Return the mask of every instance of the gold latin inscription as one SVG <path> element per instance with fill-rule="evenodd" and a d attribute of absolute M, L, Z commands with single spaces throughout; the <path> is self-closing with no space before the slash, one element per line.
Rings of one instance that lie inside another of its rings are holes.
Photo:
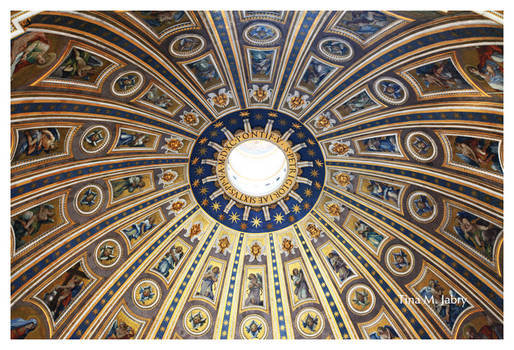
<path fill-rule="evenodd" d="M 281 140 L 278 135 L 271 133 L 266 133 L 260 130 L 255 130 L 250 132 L 244 132 L 237 135 L 232 139 L 226 142 L 225 146 L 218 154 L 216 170 L 219 183 L 227 195 L 238 202 L 252 206 L 265 206 L 276 202 L 288 194 L 294 185 L 297 174 L 297 160 L 294 152 L 287 141 Z M 270 141 L 274 143 L 285 153 L 288 164 L 288 171 L 286 179 L 280 188 L 269 194 L 261 196 L 253 196 L 245 194 L 241 192 L 231 185 L 226 173 L 226 163 L 231 150 L 241 143 L 252 139 L 257 139 Z"/>

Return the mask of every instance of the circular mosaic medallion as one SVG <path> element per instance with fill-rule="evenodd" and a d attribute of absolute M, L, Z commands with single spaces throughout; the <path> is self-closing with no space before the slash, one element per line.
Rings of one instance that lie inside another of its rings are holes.
<path fill-rule="evenodd" d="M 253 44 L 260 45 L 269 45 L 274 43 L 278 40 L 280 36 L 280 32 L 278 28 L 269 24 L 263 23 L 257 23 L 250 26 L 245 29 L 243 35 L 245 39 L 249 42 Z"/>
<path fill-rule="evenodd" d="M 325 38 L 319 42 L 318 48 L 326 57 L 335 61 L 345 61 L 350 59 L 353 55 L 353 50 L 348 42 L 337 38 Z"/>
<path fill-rule="evenodd" d="M 101 242 L 97 247 L 95 253 L 96 260 L 99 265 L 106 268 L 114 266 L 118 261 L 120 257 L 121 253 L 121 246 L 117 241 L 112 239 L 108 239 Z"/>
<path fill-rule="evenodd" d="M 183 320 L 184 329 L 189 333 L 195 336 L 201 335 L 207 332 L 211 325 L 211 317 L 208 311 L 204 307 L 196 306 L 189 309 L 185 314 Z"/>
<path fill-rule="evenodd" d="M 145 309 L 151 308 L 156 305 L 160 297 L 160 289 L 157 284 L 153 281 L 149 280 L 145 280 L 140 282 L 134 287 L 133 291 L 133 295 L 132 295 L 134 303 L 139 307 Z"/>
<path fill-rule="evenodd" d="M 112 91 L 115 95 L 120 96 L 126 96 L 134 94 L 142 85 L 144 80 L 143 76 L 138 72 L 132 71 L 128 71 L 130 72 L 125 72 L 119 75 L 114 81 L 112 85 Z"/>
<path fill-rule="evenodd" d="M 347 296 L 347 303 L 350 307 L 350 308 L 354 313 L 363 315 L 369 313 L 373 308 L 375 304 L 375 297 L 373 291 L 368 287 L 362 284 L 359 284 L 354 286 L 348 291 Z"/>
<path fill-rule="evenodd" d="M 325 177 L 324 158 L 316 139 L 306 127 L 295 119 L 281 113 L 260 109 L 233 113 L 217 120 L 203 131 L 194 146 L 189 168 L 189 176 L 193 192 L 197 201 L 208 214 L 221 223 L 231 228 L 248 232 L 267 232 L 281 229 L 293 224 L 305 216 L 313 207 L 319 198 Z"/>
<path fill-rule="evenodd" d="M 437 204 L 435 200 L 432 196 L 425 192 L 421 191 L 417 191 L 410 194 L 407 201 L 407 207 L 409 212 L 414 218 L 416 220 L 424 223 L 432 221 L 437 215 Z"/>
<path fill-rule="evenodd" d="M 408 95 L 408 91 L 403 84 L 398 80 L 394 78 L 385 77 L 379 79 L 375 81 L 374 86 L 375 91 L 380 98 L 386 102 L 395 105 L 402 104 L 407 101 Z"/>
<path fill-rule="evenodd" d="M 258 315 L 249 315 L 242 320 L 240 330 L 240 336 L 245 339 L 265 339 L 267 335 L 268 329 L 267 324 L 264 318 Z"/>
<path fill-rule="evenodd" d="M 316 337 L 321 334 L 324 328 L 324 320 L 320 312 L 313 308 L 306 308 L 299 312 L 296 318 L 296 323 L 298 331 L 303 335 L 307 337 Z"/>
<path fill-rule="evenodd" d="M 406 139 L 406 147 L 409 154 L 417 160 L 421 162 L 428 162 L 433 160 L 437 155 L 437 147 L 435 141 L 428 135 L 422 132 L 417 132 L 417 131 L 409 134 Z"/>
<path fill-rule="evenodd" d="M 96 185 L 88 185 L 83 188 L 76 194 L 75 199 L 75 207 L 80 214 L 87 215 L 91 214 L 98 210 L 101 205 L 103 201 L 103 193 L 100 187 Z"/>
<path fill-rule="evenodd" d="M 170 43 L 170 52 L 173 56 L 180 57 L 189 57 L 193 56 L 198 53 L 204 48 L 205 44 L 205 40 L 201 36 L 193 34 L 186 34 L 178 37 Z"/>
<path fill-rule="evenodd" d="M 406 247 L 399 245 L 392 245 L 387 251 L 385 255 L 386 261 L 387 266 L 392 273 L 396 275 L 402 276 L 407 274 L 411 272 L 414 265 L 414 258 L 411 251 Z"/>
<path fill-rule="evenodd" d="M 83 134 L 81 138 L 80 143 L 82 150 L 87 153 L 94 153 L 98 152 L 104 148 L 107 144 L 110 138 L 110 134 L 107 128 L 103 126 L 94 126 L 87 129 Z"/>

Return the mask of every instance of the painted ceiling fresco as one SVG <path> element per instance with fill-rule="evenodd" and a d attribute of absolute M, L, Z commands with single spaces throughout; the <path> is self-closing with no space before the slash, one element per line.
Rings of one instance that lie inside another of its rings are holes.
<path fill-rule="evenodd" d="M 261 11 L 207 12 L 190 11 L 36 12 L 11 13 L 11 338 L 179 339 L 184 338 L 230 339 L 503 338 L 503 14 L 495 12 Z M 252 139 L 267 140 L 279 146 L 289 160 L 285 183 L 270 195 L 250 196 L 234 187 L 227 177 L 226 156 L 241 142 Z"/>

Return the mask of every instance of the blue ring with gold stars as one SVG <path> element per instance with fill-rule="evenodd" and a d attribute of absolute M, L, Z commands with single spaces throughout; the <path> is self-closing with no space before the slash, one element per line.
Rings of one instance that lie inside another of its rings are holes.
<path fill-rule="evenodd" d="M 280 112 L 263 109 L 253 109 L 234 112 L 220 118 L 209 125 L 198 138 L 192 151 L 189 164 L 189 176 L 192 191 L 196 200 L 203 210 L 219 223 L 238 231 L 256 233 L 262 233 L 279 230 L 294 224 L 300 220 L 309 213 L 316 203 L 322 191 L 325 177 L 324 158 L 320 147 L 314 135 L 298 120 Z M 297 161 L 303 164 L 297 176 L 303 179 L 300 183 L 298 180 L 292 190 L 296 195 L 289 194 L 282 199 L 285 207 L 275 203 L 269 205 L 269 220 L 266 220 L 263 209 L 258 207 L 252 207 L 246 220 L 244 220 L 245 205 L 241 203 L 236 203 L 225 213 L 225 209 L 232 199 L 223 193 L 211 199 L 211 197 L 220 187 L 217 181 L 201 181 L 210 176 L 216 175 L 216 167 L 204 161 L 216 161 L 218 151 L 210 142 L 223 146 L 227 139 L 224 128 L 235 135 L 239 131 L 245 131 L 244 122 L 247 118 L 253 130 L 259 128 L 265 129 L 269 120 L 273 120 L 272 131 L 277 131 L 284 135 L 290 131 L 288 139 L 291 143 L 291 147 L 296 148 Z"/>

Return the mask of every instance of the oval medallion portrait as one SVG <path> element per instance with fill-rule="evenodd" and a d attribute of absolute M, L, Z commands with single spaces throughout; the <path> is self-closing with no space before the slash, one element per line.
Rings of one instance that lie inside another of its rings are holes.
<path fill-rule="evenodd" d="M 133 94 L 139 90 L 143 83 L 144 79 L 141 73 L 134 71 L 128 71 L 130 72 L 125 72 L 119 75 L 114 81 L 111 88 L 113 93 L 118 96 L 128 96 Z"/>
<path fill-rule="evenodd" d="M 81 138 L 80 145 L 83 151 L 87 153 L 95 153 L 101 151 L 107 144 L 110 138 L 110 133 L 107 128 L 103 126 L 97 125 L 89 128 L 84 132 Z"/>
<path fill-rule="evenodd" d="M 353 50 L 349 43 L 343 40 L 336 38 L 327 38 L 320 41 L 318 47 L 322 54 L 328 58 L 335 61 L 346 61 L 353 57 Z"/>
<path fill-rule="evenodd" d="M 437 147 L 435 142 L 428 134 L 421 132 L 417 131 L 409 134 L 406 139 L 406 148 L 409 154 L 416 160 L 422 162 L 429 162 L 435 159 L 437 155 Z"/>
<path fill-rule="evenodd" d="M 183 320 L 183 325 L 185 330 L 192 335 L 197 336 L 203 335 L 210 329 L 211 323 L 211 317 L 209 312 L 205 308 L 198 306 L 190 308 L 184 315 Z"/>
<path fill-rule="evenodd" d="M 322 333 L 324 326 L 324 320 L 321 314 L 317 309 L 311 308 L 306 308 L 299 312 L 296 318 L 296 325 L 299 332 L 306 337 L 311 338 L 316 337 Z"/>
<path fill-rule="evenodd" d="M 263 23 L 256 23 L 246 28 L 243 33 L 244 38 L 249 42 L 256 45 L 270 45 L 276 42 L 280 37 L 280 32 L 278 28 L 269 24 Z"/>
<path fill-rule="evenodd" d="M 176 57 L 180 57 L 184 58 L 187 57 L 191 57 L 201 52 L 205 45 L 205 40 L 201 36 L 193 34 L 186 34 L 178 37 L 173 40 L 170 45 L 169 49 L 171 54 Z"/>

